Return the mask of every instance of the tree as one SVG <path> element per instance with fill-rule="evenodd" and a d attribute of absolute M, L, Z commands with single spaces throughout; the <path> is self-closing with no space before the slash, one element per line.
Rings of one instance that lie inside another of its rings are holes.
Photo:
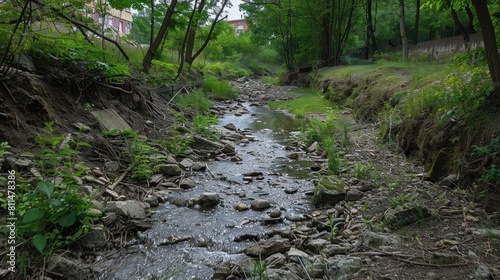
<path fill-rule="evenodd" d="M 169 24 L 175 11 L 176 6 L 178 2 L 177 0 L 172 0 L 170 4 L 167 9 L 165 16 L 158 32 L 153 42 L 150 46 L 143 60 L 143 67 L 142 72 L 148 73 L 151 66 L 151 63 L 162 42 L 165 38 Z"/>
<path fill-rule="evenodd" d="M 368 59 L 370 55 L 370 41 L 371 43 L 372 54 L 376 52 L 377 50 L 377 45 L 375 35 L 375 30 L 373 18 L 372 13 L 372 0 L 367 0 L 366 3 L 366 21 L 367 25 L 366 32 L 365 53 L 365 59 Z"/>
<path fill-rule="evenodd" d="M 496 36 L 491 17 L 486 0 L 471 0 L 476 12 L 477 17 L 481 28 L 486 55 L 487 64 L 490 71 L 490 75 L 494 86 L 494 98 L 500 103 L 500 59 L 496 42 Z M 467 7 L 470 0 L 446 0 L 432 1 L 428 0 L 425 5 L 439 10 L 450 8 L 458 9 Z M 471 19 L 469 12 L 469 19 Z"/>
<path fill-rule="evenodd" d="M 406 35 L 405 18 L 405 13 L 404 0 L 399 0 L 400 14 L 400 31 L 402 44 L 403 62 L 407 60 L 408 56 L 408 40 Z"/>

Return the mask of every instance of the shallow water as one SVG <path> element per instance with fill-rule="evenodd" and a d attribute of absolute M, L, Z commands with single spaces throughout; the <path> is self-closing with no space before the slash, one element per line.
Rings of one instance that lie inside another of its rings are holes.
<path fill-rule="evenodd" d="M 251 244 L 251 241 L 233 242 L 234 238 L 246 234 L 254 234 L 261 235 L 273 228 L 286 227 L 292 223 L 284 219 L 283 223 L 271 225 L 262 225 L 261 220 L 269 217 L 265 211 L 260 212 L 251 210 L 240 212 L 234 209 L 235 205 L 241 202 L 248 204 L 254 199 L 263 198 L 271 201 L 271 209 L 281 208 L 283 218 L 286 214 L 301 214 L 310 208 L 309 199 L 303 194 L 313 188 L 313 184 L 306 179 L 310 172 L 311 160 L 304 155 L 300 155 L 299 160 L 292 160 L 286 157 L 292 152 L 285 149 L 291 141 L 291 135 L 300 129 L 299 124 L 289 115 L 263 107 L 246 106 L 251 112 L 240 117 L 229 115 L 220 118 L 218 126 L 223 126 L 231 122 L 239 129 L 251 128 L 256 140 L 243 147 L 237 146 L 237 154 L 242 160 L 241 165 L 229 161 L 216 161 L 207 163 L 210 170 L 219 177 L 225 177 L 225 180 L 214 179 L 207 173 L 190 177 L 196 182 L 196 187 L 186 192 L 173 193 L 169 199 L 185 200 L 198 197 L 202 192 L 216 192 L 221 197 L 222 203 L 214 209 L 208 209 L 181 207 L 168 203 L 159 206 L 153 215 L 154 223 L 152 228 L 144 233 L 144 244 L 130 248 L 130 252 L 124 255 L 117 264 L 107 268 L 107 272 L 98 278 L 103 279 L 210 279 L 215 265 L 223 261 L 242 259 L 241 250 Z M 264 174 L 263 179 L 246 184 L 243 180 L 243 172 L 259 171 Z M 162 245 L 173 238 L 184 238 L 187 240 L 171 245 Z M 294 188 L 299 190 L 293 194 L 284 193 L 284 188 Z"/>

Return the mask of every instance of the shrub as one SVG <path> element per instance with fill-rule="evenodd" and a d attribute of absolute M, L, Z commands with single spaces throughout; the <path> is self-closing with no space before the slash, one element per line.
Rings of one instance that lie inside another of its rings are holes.
<path fill-rule="evenodd" d="M 198 89 L 192 91 L 185 95 L 181 94 L 176 96 L 175 100 L 180 107 L 185 109 L 189 108 L 201 113 L 207 112 L 211 108 L 212 104 L 206 95 L 202 90 Z"/>
<path fill-rule="evenodd" d="M 222 81 L 213 76 L 208 76 L 210 77 L 205 78 L 203 82 L 203 89 L 207 92 L 211 94 L 212 98 L 216 99 L 217 100 L 224 100 L 233 99 L 237 97 L 237 93 L 227 81 Z"/>

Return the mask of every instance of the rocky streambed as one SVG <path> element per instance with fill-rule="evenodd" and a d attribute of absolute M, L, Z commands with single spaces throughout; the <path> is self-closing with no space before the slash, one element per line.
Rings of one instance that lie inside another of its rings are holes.
<path fill-rule="evenodd" d="M 243 88 L 242 101 L 217 105 L 213 111 L 220 114 L 221 143 L 212 144 L 225 151 L 208 162 L 184 160 L 177 164 L 184 169 L 180 185 L 168 189 L 169 183 L 162 183 L 167 189 L 154 193 L 167 201 L 153 209 L 153 224 L 151 229 L 139 233 L 132 244 L 111 257 L 106 256 L 97 261 L 98 279 L 402 279 L 498 279 L 500 258 L 499 249 L 500 230 L 487 223 L 492 217 L 482 210 L 481 206 L 465 198 L 466 191 L 454 188 L 456 176 L 452 174 L 439 183 L 426 181 L 422 168 L 383 147 L 377 140 L 377 125 L 352 123 L 349 137 L 350 147 L 340 152 L 344 167 L 338 175 L 328 177 L 323 152 L 317 146 L 303 147 L 296 139 L 298 127 L 293 119 L 285 113 L 272 111 L 262 106 L 268 97 L 265 93 L 269 89 L 253 81 L 241 80 L 238 84 Z M 258 104 L 248 100 L 260 100 Z"/>

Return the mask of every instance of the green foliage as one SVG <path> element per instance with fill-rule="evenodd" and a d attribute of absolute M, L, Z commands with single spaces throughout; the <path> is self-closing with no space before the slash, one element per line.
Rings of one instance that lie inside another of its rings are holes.
<path fill-rule="evenodd" d="M 147 142 L 147 138 L 141 136 L 135 131 L 114 129 L 114 130 L 102 133 L 107 136 L 113 136 L 123 140 L 127 143 L 128 149 L 127 153 L 130 155 L 131 161 L 131 178 L 137 180 L 149 180 L 156 171 L 157 166 L 161 163 L 165 156 L 160 153 L 157 148 L 150 146 Z"/>
<path fill-rule="evenodd" d="M 293 99 L 286 101 L 273 101 L 268 104 L 270 108 L 284 109 L 293 114 L 299 118 L 304 118 L 308 114 L 320 114 L 327 113 L 331 112 L 332 105 L 329 101 L 322 97 L 321 93 L 316 90 L 308 88 L 297 88 L 289 91 L 288 93 Z"/>
<path fill-rule="evenodd" d="M 79 150 L 83 147 L 90 147 L 89 145 L 78 140 L 70 140 L 62 136 L 56 136 L 51 123 L 47 123 L 47 127 L 44 134 L 37 134 L 37 141 L 42 152 L 33 155 L 35 159 L 35 164 L 46 179 L 39 179 L 33 182 L 36 187 L 33 189 L 31 184 L 21 178 L 19 181 L 17 207 L 20 222 L 18 226 L 19 234 L 37 249 L 40 253 L 50 255 L 54 250 L 62 248 L 68 245 L 86 232 L 88 226 L 92 225 L 96 219 L 89 211 L 91 204 L 88 198 L 78 192 L 78 182 L 75 178 L 80 177 L 87 168 L 82 163 L 75 163 L 74 159 L 79 154 Z"/>
<path fill-rule="evenodd" d="M 480 147 L 474 144 L 472 147 L 476 155 L 487 158 L 491 158 L 493 159 L 497 158 L 500 153 L 500 136 L 496 136 L 498 137 L 493 138 L 491 142 L 488 145 Z M 488 165 L 481 179 L 484 182 L 492 185 L 496 185 L 500 184 L 500 167 L 494 162 Z"/>
<path fill-rule="evenodd" d="M 202 115 L 196 115 L 193 120 L 193 124 L 195 132 L 203 135 L 210 138 L 214 138 L 216 131 L 214 127 L 213 126 L 218 123 L 217 122 L 217 116 L 213 115 L 208 116 Z"/>
<path fill-rule="evenodd" d="M 367 164 L 357 163 L 354 166 L 354 171 L 353 169 L 354 177 L 355 177 L 359 179 L 365 179 L 369 176 L 369 172 L 373 169 L 373 166 L 371 164 Z"/>
<path fill-rule="evenodd" d="M 242 68 L 238 66 L 236 62 L 225 61 L 227 62 L 218 62 L 210 63 L 203 68 L 203 73 L 209 76 L 208 78 L 210 79 L 214 77 L 220 77 L 221 79 L 225 79 L 229 80 L 234 79 L 241 77 L 246 77 L 250 76 L 250 71 Z"/>
<path fill-rule="evenodd" d="M 203 88 L 206 92 L 210 93 L 211 97 L 217 100 L 224 100 L 233 99 L 237 97 L 237 93 L 228 82 L 224 80 L 220 80 L 213 76 L 209 76 L 204 79 L 203 84 Z"/>
<path fill-rule="evenodd" d="M 11 146 L 7 143 L 9 142 L 1 142 L 0 145 L 0 157 L 3 157 L 9 148 L 11 148 Z"/>
<path fill-rule="evenodd" d="M 202 90 L 197 89 L 185 94 L 180 94 L 176 96 L 175 100 L 180 107 L 184 109 L 190 109 L 194 110 L 199 113 L 205 113 L 209 110 L 212 105 L 211 101 L 208 98 Z"/>
<path fill-rule="evenodd" d="M 190 145 L 193 141 L 193 140 L 190 135 L 181 135 L 177 134 L 168 138 L 166 141 L 160 141 L 159 143 L 165 148 L 172 153 L 177 156 L 186 156 L 186 151 L 190 149 Z"/>

